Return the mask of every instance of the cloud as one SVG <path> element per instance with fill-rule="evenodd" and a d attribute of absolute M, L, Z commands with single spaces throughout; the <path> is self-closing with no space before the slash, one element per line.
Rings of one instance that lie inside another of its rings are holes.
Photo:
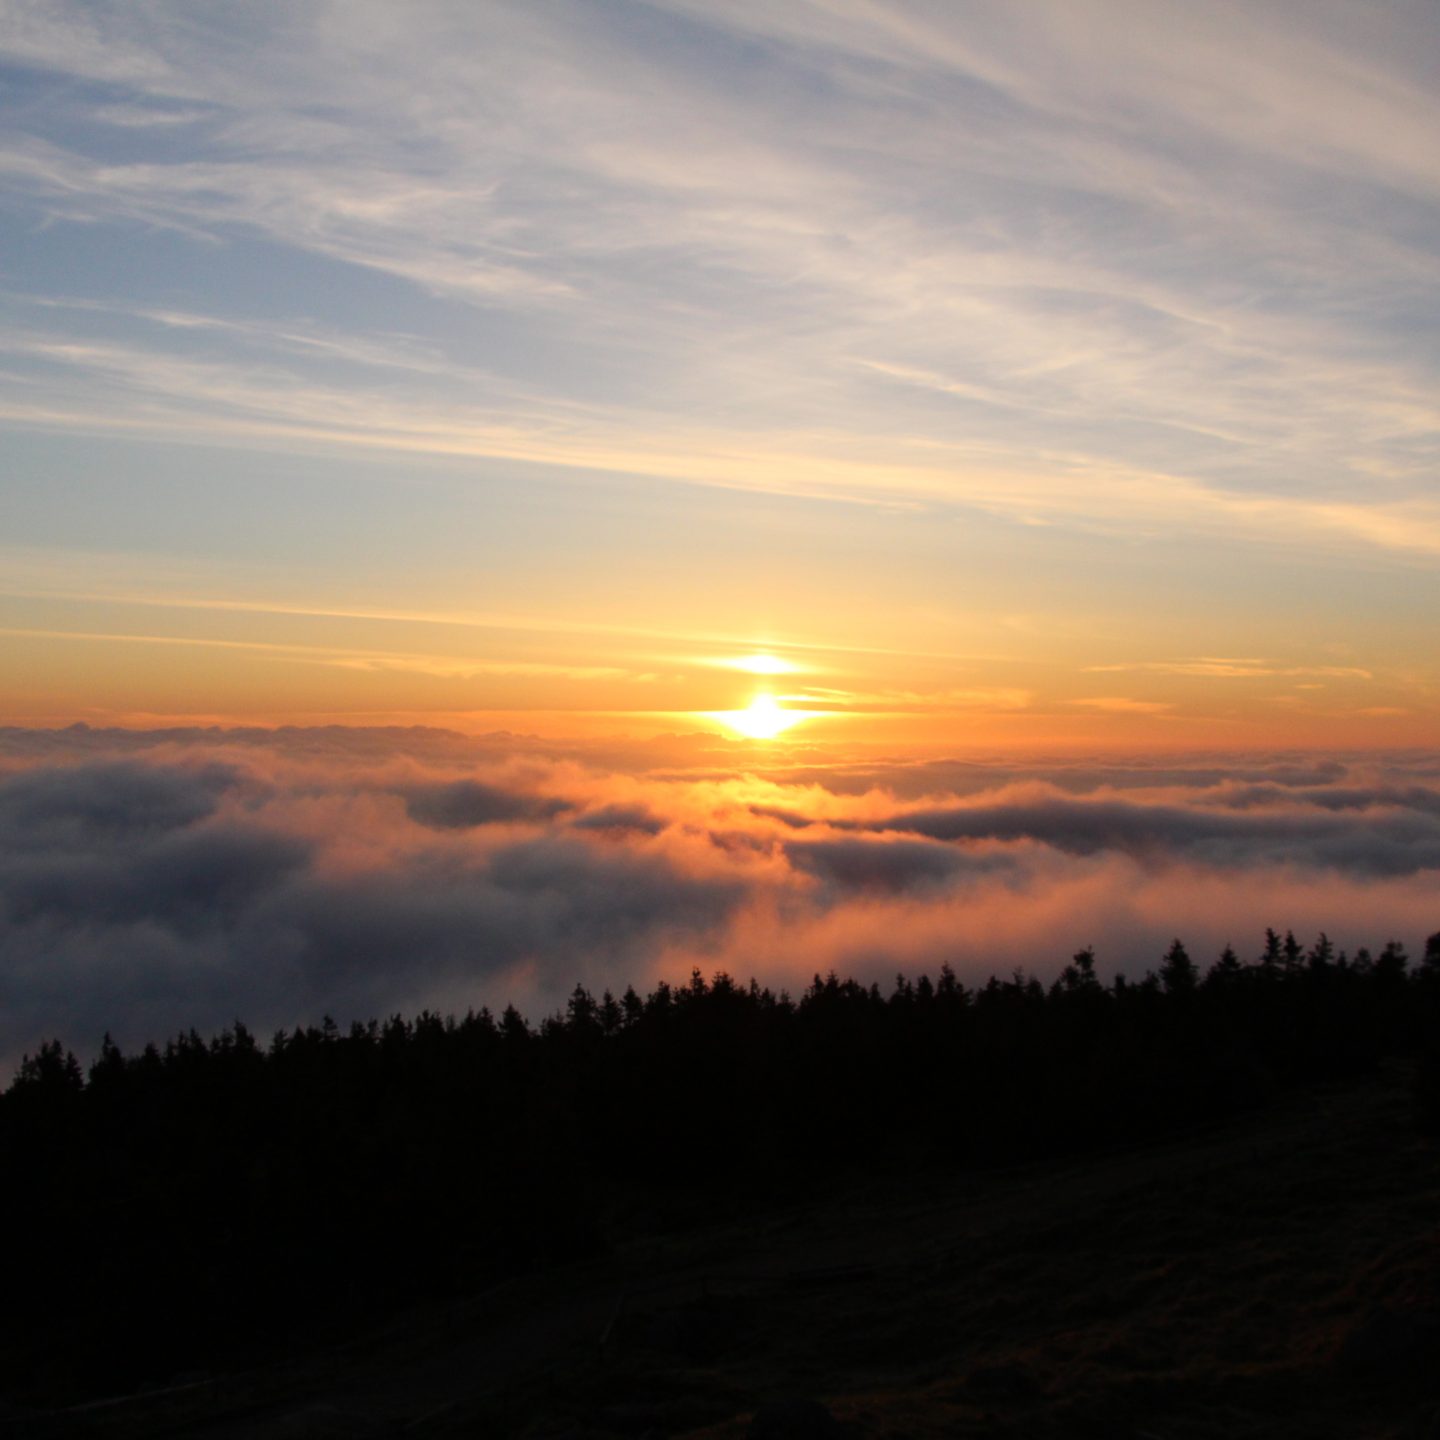
<path fill-rule="evenodd" d="M 1078 698 L 1071 702 L 1076 705 L 1107 712 L 1127 714 L 1161 715 L 1173 710 L 1174 706 L 1166 702 L 1149 701 L 1128 697 L 1110 696 Z"/>
<path fill-rule="evenodd" d="M 6 867 L 6 900 L 9 917 L 22 928 L 43 919 L 88 928 L 128 927 L 147 922 L 163 925 L 177 935 L 190 936 L 229 926 L 271 893 L 308 860 L 308 847 L 294 838 L 263 831 L 215 829 L 166 837 L 152 843 L 17 861 Z"/>
<path fill-rule="evenodd" d="M 968 984 L 1020 964 L 1048 977 L 1080 945 L 1095 944 L 1103 967 L 1144 971 L 1178 932 L 1201 959 L 1227 942 L 1255 946 L 1267 924 L 1372 947 L 1395 935 L 1417 948 L 1435 928 L 1435 877 L 1440 868 L 1440 779 L 1423 756 L 1057 763 L 1030 775 L 1002 763 L 872 766 L 767 774 L 659 769 L 667 757 L 548 751 L 511 737 L 329 727 L 312 730 L 0 731 L 0 1062 L 56 1033 L 85 1051 L 108 1029 L 127 1045 L 240 1019 L 261 1030 L 334 1015 L 343 1022 L 396 1012 L 516 1003 L 535 1017 L 559 1006 L 575 983 L 616 990 L 719 965 L 787 987 L 831 966 L 868 980 L 951 962 Z"/>
<path fill-rule="evenodd" d="M 471 780 L 461 780 L 413 789 L 405 797 L 410 816 L 423 824 L 445 828 L 466 828 L 504 822 L 551 819 L 573 807 L 564 800 L 517 794 L 498 787 Z"/>
<path fill-rule="evenodd" d="M 638 832 L 653 835 L 661 833 L 666 827 L 667 821 L 642 805 L 632 804 L 608 804 L 590 812 L 572 822 L 574 829 L 604 831 L 609 830 Z"/>
<path fill-rule="evenodd" d="M 1089 673 L 1111 673 L 1142 672 L 1203 677 L 1207 679 L 1289 677 L 1316 677 L 1328 679 L 1349 679 L 1370 680 L 1374 676 L 1367 669 L 1349 666 L 1283 666 L 1271 661 L 1255 658 L 1203 657 L 1189 660 L 1093 665 L 1083 667 Z"/>
<path fill-rule="evenodd" d="M 357 0 L 342 27 L 328 11 L 261 12 L 221 27 L 164 3 L 138 14 L 61 1 L 3 9 L 26 100 L 0 155 L 13 206 L 30 226 L 61 224 L 106 246 L 143 230 L 203 256 L 214 313 L 179 312 L 167 287 L 140 277 L 109 313 L 13 303 L 6 345 L 21 376 L 4 413 L 27 425 L 251 444 L 497 456 L 859 501 L 973 507 L 1021 520 L 1126 533 L 1206 534 L 1423 556 L 1440 550 L 1440 517 L 1428 488 L 1438 428 L 1436 357 L 1414 321 L 1436 284 L 1435 32 L 1413 7 L 1393 6 L 1363 25 L 1338 5 L 1291 15 L 1241 6 L 1038 5 L 1013 14 L 820 4 L 645 7 L 645 20 L 573 5 L 391 8 Z M 257 315 L 233 256 L 261 245 L 278 295 L 302 296 Z M 727 395 L 724 433 L 695 421 Z M 396 335 L 395 294 L 417 332 Z"/>
<path fill-rule="evenodd" d="M 534 791 L 537 762 L 491 757 L 487 781 L 458 776 L 444 760 L 451 737 L 401 734 L 256 733 L 174 732 L 146 736 L 78 730 L 30 741 L 49 752 L 0 777 L 0 1054 L 31 1043 L 46 1026 L 94 1036 L 107 1029 L 133 1043 L 192 1023 L 213 1029 L 239 1014 L 263 1025 L 291 1023 L 327 1010 L 351 1017 L 428 1004 L 465 1008 L 486 988 L 552 1004 L 560 977 L 611 979 L 673 937 L 719 929 L 746 891 L 741 878 L 688 862 L 684 854 L 615 843 L 617 821 L 644 837 L 640 807 L 594 808 L 589 815 L 609 824 L 593 841 L 565 831 L 565 818 L 592 800 L 593 779 L 571 800 Z M 108 744 L 127 758 L 65 763 Z M 466 745 L 467 769 L 487 758 L 485 745 Z"/>
<path fill-rule="evenodd" d="M 884 842 L 875 840 L 831 839 L 788 843 L 783 847 L 787 859 L 796 870 L 825 881 L 841 894 L 873 891 L 904 892 L 956 884 L 963 879 L 1016 870 L 1014 858 L 997 854 L 968 854 L 961 850 L 901 840 Z"/>
<path fill-rule="evenodd" d="M 1034 701 L 1034 692 L 1016 687 L 976 686 L 923 691 L 895 689 L 867 691 L 809 687 L 779 698 L 802 705 L 810 704 L 828 708 L 880 711 L 897 710 L 913 713 L 930 711 L 940 713 L 981 710 L 992 714 L 1026 710 Z"/>
<path fill-rule="evenodd" d="M 0 830 L 17 846 L 43 851 L 73 843 L 123 844 L 192 824 L 212 812 L 220 792 L 237 778 L 232 770 L 216 764 L 199 771 L 165 771 L 134 763 L 112 761 L 55 770 L 42 769 L 16 775 L 0 791 Z"/>
<path fill-rule="evenodd" d="M 868 828 L 917 834 L 944 841 L 1035 841 L 1071 854 L 1121 853 L 1154 865 L 1195 858 L 1216 869 L 1293 864 L 1319 869 L 1330 867 L 1354 875 L 1407 875 L 1440 868 L 1440 825 L 1430 818 L 1377 806 L 1352 817 L 1293 808 L 1263 813 L 1233 813 L 1171 803 L 1104 799 L 1078 799 L 1041 791 L 998 803 L 927 807 L 868 821 Z"/>

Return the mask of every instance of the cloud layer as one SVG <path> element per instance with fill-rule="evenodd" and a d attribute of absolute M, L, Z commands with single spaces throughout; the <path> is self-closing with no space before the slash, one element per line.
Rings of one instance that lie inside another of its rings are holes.
<path fill-rule="evenodd" d="M 1372 946 L 1394 936 L 1415 947 L 1439 926 L 1440 778 L 1432 757 L 1058 764 L 1024 774 L 999 764 L 817 765 L 759 775 L 705 768 L 707 739 L 675 740 L 658 771 L 643 756 L 566 754 L 502 737 L 474 740 L 432 731 L 0 731 L 0 1054 L 9 1062 L 51 1033 L 91 1050 L 106 1029 L 128 1045 L 241 1019 L 261 1029 L 334 1015 L 343 1021 L 400 1011 L 515 1002 L 535 1017 L 558 1006 L 575 983 L 619 989 L 714 966 L 795 988 L 829 967 L 873 979 L 950 962 L 970 983 L 1019 964 L 1049 976 L 1081 945 L 1096 945 L 1104 968 L 1143 972 L 1177 933 L 1203 958 L 1227 942 L 1253 949 L 1266 925 Z"/>

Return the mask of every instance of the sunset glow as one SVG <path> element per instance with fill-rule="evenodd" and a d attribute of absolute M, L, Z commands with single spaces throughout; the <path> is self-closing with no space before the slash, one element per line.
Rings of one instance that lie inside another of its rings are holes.
<path fill-rule="evenodd" d="M 967 915 L 975 955 L 1174 931 L 1165 911 L 1268 875 L 1278 924 L 1419 923 L 1440 728 L 1440 366 L 1434 282 L 1440 260 L 1440 24 L 1432 7 L 1140 4 L 656 3 L 213 7 L 0 1 L 8 115 L 0 219 L 0 831 L 9 816 L 13 866 L 0 869 L 0 948 L 17 957 L 9 1014 L 27 1035 L 92 982 L 120 1008 L 183 1020 L 186 977 L 203 972 L 226 1019 L 255 974 L 277 995 L 322 1006 L 356 950 L 385 956 L 385 1004 L 562 997 L 593 949 L 608 980 L 687 969 L 700 955 L 933 958 Z M 433 954 L 502 957 L 415 970 L 401 939 Z M 189 894 L 220 897 L 212 934 L 187 907 Z M 375 913 L 352 931 L 353 884 Z"/>
<path fill-rule="evenodd" d="M 791 661 L 768 653 L 758 653 L 734 657 L 721 657 L 706 662 L 720 667 L 732 669 L 759 676 L 774 676 L 794 673 L 797 668 Z"/>
<path fill-rule="evenodd" d="M 1437 27 L 1428 13 L 1382 4 L 1359 26 L 1338 12 L 1038 3 L 978 17 L 940 7 L 603 6 L 358 8 L 340 33 L 322 10 L 207 21 L 163 2 L 146 21 L 125 8 L 52 0 L 9 27 L 3 318 L 4 481 L 0 483 L 0 712 L 19 723 L 430 723 L 476 732 L 516 725 L 636 734 L 736 707 L 726 675 L 791 676 L 848 741 L 945 752 L 955 745 L 1154 749 L 1433 745 L 1440 727 L 1435 406 L 1440 366 L 1423 320 L 1433 303 Z"/>
<path fill-rule="evenodd" d="M 766 740 L 772 739 L 791 727 L 802 717 L 783 708 L 772 695 L 762 692 L 756 696 L 745 709 L 729 713 L 723 717 L 729 725 L 741 734 L 751 739 Z"/>

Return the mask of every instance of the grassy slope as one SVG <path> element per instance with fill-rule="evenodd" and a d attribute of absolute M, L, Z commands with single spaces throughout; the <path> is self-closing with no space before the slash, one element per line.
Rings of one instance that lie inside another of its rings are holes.
<path fill-rule="evenodd" d="M 199 1387 L 168 1402 L 175 1420 L 162 1424 L 158 1401 L 126 1404 L 75 1432 L 249 1437 L 682 1434 L 738 1438 L 757 1404 L 777 1396 L 815 1396 L 859 1434 L 889 1436 L 1349 1437 L 1440 1433 L 1440 1379 L 1430 1335 L 1408 1317 L 1440 1304 L 1440 1152 L 1413 1130 L 1407 1073 L 1395 1068 L 1371 1080 L 1296 1092 L 1238 1123 L 1150 1149 L 983 1174 L 853 1183 L 809 1204 L 762 1212 L 750 1220 L 630 1243 L 602 1260 L 524 1278 L 457 1308 L 423 1312 L 383 1333 L 281 1372 Z"/>

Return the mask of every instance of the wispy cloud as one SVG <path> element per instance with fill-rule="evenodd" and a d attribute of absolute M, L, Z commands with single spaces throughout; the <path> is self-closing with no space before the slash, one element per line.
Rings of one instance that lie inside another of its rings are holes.
<path fill-rule="evenodd" d="M 347 649 L 330 646 L 202 636 L 0 627 L 0 635 L 19 638 L 132 645 L 173 646 L 190 648 L 245 651 L 278 659 L 299 660 L 334 668 L 364 671 L 408 672 L 441 677 L 466 678 L 492 676 L 550 677 L 581 681 L 624 677 L 631 672 L 612 666 L 550 663 L 520 660 L 490 660 L 434 654 Z"/>
<path fill-rule="evenodd" d="M 0 544 L 0 597 L 242 615 L 385 622 L 421 626 L 554 635 L 579 639 L 598 636 L 619 640 L 680 642 L 730 651 L 755 644 L 753 637 L 735 631 L 668 628 L 663 625 L 626 625 L 574 616 L 558 617 L 511 612 L 484 612 L 467 609 L 418 609 L 364 605 L 339 606 L 271 598 L 204 593 L 202 587 L 238 577 L 221 574 L 215 562 L 157 562 L 153 557 L 119 552 L 11 548 Z M 913 649 L 848 644 L 829 638 L 818 642 L 788 634 L 783 644 L 790 665 L 809 674 L 822 673 L 834 657 L 851 656 L 910 661 L 983 659 Z M 734 656 L 707 657 L 695 653 L 658 656 L 646 653 L 645 659 L 729 669 L 744 667 Z M 84 575 L 88 584 L 77 585 L 76 576 Z"/>
<path fill-rule="evenodd" d="M 1259 658 L 1231 657 L 1200 657 L 1184 660 L 1119 663 L 1084 666 L 1088 673 L 1117 673 L 1138 672 L 1201 677 L 1209 679 L 1237 679 L 1287 677 L 1314 677 L 1326 679 L 1369 680 L 1373 678 L 1371 671 L 1361 667 L 1328 665 L 1285 665 Z"/>
<path fill-rule="evenodd" d="M 343 25 L 326 10 L 246 15 L 235 34 L 171 8 L 10 7 L 4 29 L 31 96 L 0 155 L 12 215 L 25 225 L 73 222 L 101 235 L 165 232 L 210 249 L 212 314 L 162 301 L 167 286 L 136 268 L 129 326 L 80 308 L 10 337 L 10 422 L 93 432 L 510 458 L 724 486 L 894 504 L 950 505 L 1112 533 L 1198 533 L 1433 557 L 1440 552 L 1440 512 L 1428 482 L 1440 453 L 1440 358 L 1417 320 L 1439 280 L 1440 110 L 1428 72 L 1439 43 L 1427 13 L 1395 5 L 1366 17 L 1327 4 L 1289 15 L 1247 7 L 1042 5 L 984 14 L 834 3 L 786 6 L 522 7 L 349 6 Z M 242 301 L 235 252 L 265 244 L 278 276 L 327 265 L 339 303 L 292 298 L 258 319 Z M 379 340 L 394 283 L 414 297 L 415 335 Z M 701 424 L 722 396 L 724 424 Z"/>
<path fill-rule="evenodd" d="M 1078 698 L 1070 703 L 1097 710 L 1125 714 L 1150 715 L 1162 715 L 1175 709 L 1172 703 L 1118 696 Z"/>
<path fill-rule="evenodd" d="M 997 713 L 1020 711 L 1029 707 L 1036 699 L 1032 691 L 1017 687 L 991 686 L 948 687 L 927 691 L 908 689 L 852 690 L 830 687 L 806 686 L 795 693 L 780 697 L 800 705 L 809 704 L 846 710 L 921 713 L 935 712 L 944 713 L 976 710 Z"/>

